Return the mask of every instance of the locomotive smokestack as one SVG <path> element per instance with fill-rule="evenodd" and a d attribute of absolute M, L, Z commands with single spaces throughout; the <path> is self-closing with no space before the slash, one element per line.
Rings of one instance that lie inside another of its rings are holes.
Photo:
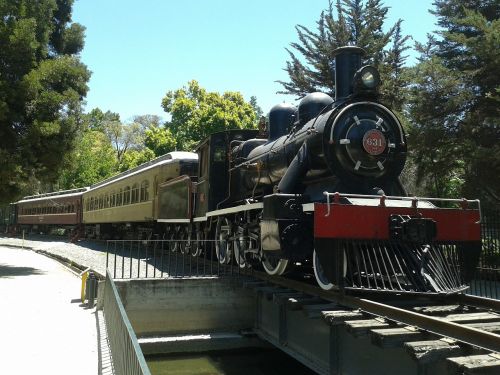
<path fill-rule="evenodd" d="M 335 101 L 346 97 L 352 94 L 354 89 L 353 86 L 353 78 L 355 74 L 361 66 L 361 57 L 365 52 L 363 48 L 352 46 L 346 46 L 335 49 L 334 53 L 335 58 Z"/>

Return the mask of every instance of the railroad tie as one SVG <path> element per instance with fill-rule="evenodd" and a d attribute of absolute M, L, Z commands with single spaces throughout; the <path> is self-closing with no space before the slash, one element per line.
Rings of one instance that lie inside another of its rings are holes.
<path fill-rule="evenodd" d="M 333 325 L 340 325 L 345 323 L 345 321 L 354 320 L 358 319 L 366 318 L 365 314 L 358 310 L 339 310 L 335 311 L 326 311 L 322 313 L 323 318 L 328 324 Z"/>
<path fill-rule="evenodd" d="M 322 317 L 323 316 L 323 312 L 334 310 L 339 308 L 339 305 L 335 303 L 323 303 L 325 304 L 304 305 L 303 304 L 302 309 L 304 313 L 308 318 L 313 319 L 317 319 Z"/>
<path fill-rule="evenodd" d="M 307 297 L 301 298 L 290 298 L 288 299 L 286 304 L 288 309 L 293 310 L 301 310 L 303 306 L 308 305 L 312 305 L 323 304 L 327 303 L 324 299 L 316 297 L 308 296 Z"/>
<path fill-rule="evenodd" d="M 372 343 L 380 347 L 385 348 L 392 348 L 401 347 L 404 343 L 412 341 L 422 341 L 431 336 L 431 334 L 427 332 L 419 330 L 418 328 L 411 326 L 404 326 L 406 327 L 389 328 L 379 329 L 375 329 L 371 330 L 371 339 Z"/>
<path fill-rule="evenodd" d="M 497 353 L 491 353 L 493 354 L 473 355 L 460 357 L 448 358 L 447 360 L 449 372 L 451 374 L 460 374 L 473 375 L 477 374 L 486 375 L 491 374 L 493 375 L 500 374 L 500 355 Z"/>
<path fill-rule="evenodd" d="M 392 327 L 390 326 L 394 324 L 381 317 L 376 317 L 378 318 L 344 321 L 345 325 L 348 332 L 350 332 L 353 336 L 358 337 L 364 336 L 369 334 L 372 329 L 379 329 Z"/>
<path fill-rule="evenodd" d="M 439 360 L 463 354 L 464 350 L 456 341 L 448 338 L 442 338 L 444 339 L 408 342 L 403 345 L 412 358 L 421 364 L 427 364 Z"/>

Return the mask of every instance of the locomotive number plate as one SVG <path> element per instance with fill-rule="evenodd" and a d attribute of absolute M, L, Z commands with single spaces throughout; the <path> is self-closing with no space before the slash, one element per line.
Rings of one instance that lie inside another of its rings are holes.
<path fill-rule="evenodd" d="M 377 129 L 373 129 L 366 132 L 363 138 L 363 147 L 368 154 L 373 155 L 379 155 L 385 151 L 386 145 L 386 141 L 385 137 L 381 131 Z"/>

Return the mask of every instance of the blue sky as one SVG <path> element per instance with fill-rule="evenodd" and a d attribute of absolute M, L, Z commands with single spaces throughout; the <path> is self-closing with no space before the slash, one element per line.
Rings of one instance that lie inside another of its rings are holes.
<path fill-rule="evenodd" d="M 287 74 L 283 71 L 288 57 L 285 47 L 297 40 L 295 25 L 300 24 L 313 29 L 321 11 L 328 6 L 328 0 L 148 0 L 141 1 L 119 0 L 76 0 L 73 9 L 73 21 L 80 23 L 86 27 L 85 47 L 81 55 L 82 60 L 92 72 L 87 99 L 87 110 L 97 107 L 119 113 L 123 121 L 130 121 L 133 115 L 154 114 L 167 118 L 161 107 L 161 100 L 168 90 L 174 90 L 186 85 L 189 80 L 195 79 L 208 91 L 240 91 L 247 101 L 254 95 L 265 113 L 275 104 L 283 101 L 294 102 L 294 96 L 275 94 L 282 88 L 275 80 L 287 80 Z M 403 19 L 403 32 L 422 42 L 426 40 L 426 34 L 435 30 L 435 17 L 428 12 L 434 0 L 386 0 L 384 4 L 390 7 L 386 26 L 393 25 L 398 18 Z M 410 64 L 414 62 L 414 53 L 409 60 Z"/>

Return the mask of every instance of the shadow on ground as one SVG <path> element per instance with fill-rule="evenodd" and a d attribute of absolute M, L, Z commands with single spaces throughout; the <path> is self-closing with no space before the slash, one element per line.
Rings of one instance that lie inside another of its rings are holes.
<path fill-rule="evenodd" d="M 41 275 L 45 274 L 45 272 L 35 268 L 31 267 L 21 267 L 8 265 L 4 264 L 0 264 L 0 278 L 11 278 L 19 276 Z"/>

